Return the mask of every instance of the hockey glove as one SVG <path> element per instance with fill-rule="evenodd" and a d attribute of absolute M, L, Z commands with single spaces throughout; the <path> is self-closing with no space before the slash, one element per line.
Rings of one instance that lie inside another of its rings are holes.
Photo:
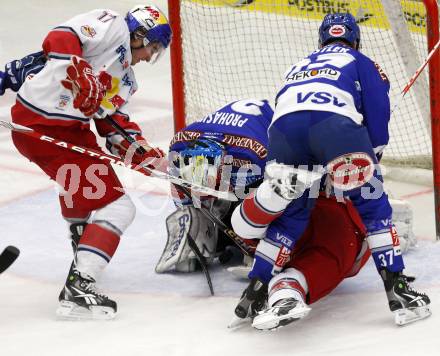
<path fill-rule="evenodd" d="M 3 95 L 8 87 L 7 82 L 7 77 L 6 73 L 0 71 L 0 95 Z"/>
<path fill-rule="evenodd" d="M 81 58 L 76 56 L 72 56 L 72 63 L 66 68 L 67 75 L 66 79 L 61 81 L 62 85 L 73 93 L 74 98 L 73 103 L 74 108 L 80 110 L 84 115 L 89 117 L 95 114 L 98 110 L 107 90 L 111 90 L 111 75 L 106 72 L 100 72 L 98 76 L 94 74 L 92 68 L 88 62 Z"/>
<path fill-rule="evenodd" d="M 44 66 L 47 60 L 42 51 L 40 51 L 26 56 L 19 60 L 14 60 L 10 62 L 5 65 L 5 71 L 0 73 L 0 95 L 4 94 L 5 90 L 9 88 L 15 92 L 17 92 L 20 88 L 28 76 L 37 74 Z"/>
<path fill-rule="evenodd" d="M 128 160 L 132 163 L 139 165 L 147 165 L 151 168 L 156 168 L 161 165 L 164 160 L 167 165 L 167 161 L 162 159 L 166 156 L 160 148 L 150 146 L 143 137 L 137 134 L 133 136 L 138 145 L 131 143 L 118 134 L 108 135 L 106 139 L 106 146 L 109 151 L 114 154 L 125 160 Z M 143 153 L 139 152 L 138 146 L 140 146 L 147 152 Z"/>

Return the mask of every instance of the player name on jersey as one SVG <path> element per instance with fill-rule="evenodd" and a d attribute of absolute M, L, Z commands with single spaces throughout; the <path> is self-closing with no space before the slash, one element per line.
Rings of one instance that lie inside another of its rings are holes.
<path fill-rule="evenodd" d="M 247 118 L 243 118 L 241 114 L 226 112 L 218 111 L 213 114 L 210 114 L 200 121 L 204 123 L 209 123 L 229 126 L 233 126 L 242 127 L 248 120 Z"/>

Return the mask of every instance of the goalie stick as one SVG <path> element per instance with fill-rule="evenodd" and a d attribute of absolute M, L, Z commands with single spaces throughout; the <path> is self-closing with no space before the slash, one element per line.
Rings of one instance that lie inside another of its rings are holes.
<path fill-rule="evenodd" d="M 0 255 L 0 273 L 2 273 L 13 264 L 14 261 L 16 260 L 20 253 L 19 249 L 13 246 L 9 246 L 4 249 L 4 250 Z"/>
<path fill-rule="evenodd" d="M 193 238 L 188 234 L 187 238 L 189 246 L 198 259 L 202 269 L 204 273 L 212 296 L 214 295 L 214 291 L 212 282 L 208 268 L 207 264 L 206 259 L 201 252 Z"/>
<path fill-rule="evenodd" d="M 35 138 L 42 141 L 50 143 L 62 148 L 81 154 L 96 158 L 98 160 L 106 161 L 111 163 L 137 171 L 143 169 L 149 176 L 170 181 L 172 183 L 182 187 L 187 187 L 202 195 L 207 195 L 230 201 L 238 201 L 238 199 L 233 192 L 225 191 L 218 191 L 204 186 L 192 184 L 191 182 L 181 179 L 159 170 L 153 169 L 147 165 L 143 165 L 139 166 L 133 163 L 125 162 L 118 157 L 92 149 L 83 147 L 78 145 L 74 145 L 65 141 L 47 136 L 27 127 L 0 120 L 0 126 Z"/>

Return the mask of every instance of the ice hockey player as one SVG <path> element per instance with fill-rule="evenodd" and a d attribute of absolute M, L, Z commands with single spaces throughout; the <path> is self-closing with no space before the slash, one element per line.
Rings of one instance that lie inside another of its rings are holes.
<path fill-rule="evenodd" d="M 15 60 L 8 62 L 5 66 L 4 72 L 0 71 L 0 95 L 3 95 L 8 88 L 16 92 L 19 90 L 23 83 L 27 78 L 30 78 L 39 72 L 44 66 L 47 60 L 45 56 L 43 50 L 39 52 L 33 53 L 26 56 L 19 60 Z"/>
<path fill-rule="evenodd" d="M 237 186 L 237 175 L 240 169 L 246 180 L 244 185 L 248 187 L 260 184 L 266 160 L 267 130 L 272 118 L 273 113 L 266 100 L 241 100 L 230 103 L 207 116 L 202 120 L 189 125 L 175 135 L 170 145 L 171 168 L 174 174 L 194 183 L 208 185 L 214 180 L 217 187 L 221 173 L 230 171 L 224 166 L 227 155 L 232 156 L 231 179 L 225 185 Z M 313 302 L 330 292 L 346 277 L 357 272 L 368 258 L 363 223 L 351 203 L 339 203 L 334 199 L 328 199 L 321 197 L 315 207 L 308 227 L 294 251 L 294 264 L 289 265 L 303 271 L 309 281 L 308 303 Z M 176 270 L 180 272 L 191 272 L 199 269 L 198 261 L 188 243 L 188 234 L 192 237 L 208 263 L 213 262 L 216 256 L 222 263 L 226 261 L 227 252 L 234 252 L 236 258 L 238 249 L 230 246 L 231 240 L 219 231 L 216 226 L 197 209 L 193 207 L 189 198 L 182 194 L 179 200 L 176 195 L 176 202 L 180 207 L 167 218 L 168 239 L 161 257 L 156 267 L 156 272 L 161 273 Z M 410 208 L 404 201 L 393 200 L 397 220 L 405 234 L 405 239 L 410 245 L 412 236 L 412 216 Z M 217 199 L 206 199 L 203 203 L 208 205 L 212 213 L 230 226 L 230 216 L 236 204 Z M 322 270 L 329 272 L 326 278 L 319 278 Z M 265 293 L 257 302 L 261 302 L 260 307 L 265 301 Z M 286 228 L 290 230 L 292 222 L 287 220 Z M 247 170 L 252 163 L 255 174 Z M 259 240 L 246 240 L 253 244 L 257 244 Z M 320 257 L 319 264 L 315 264 L 316 256 Z M 252 310 L 257 309 L 252 301 Z M 219 121 L 229 117 L 230 121 Z M 251 284 L 257 283 L 255 278 Z"/>
<path fill-rule="evenodd" d="M 298 319 L 297 313 L 305 303 L 309 282 L 302 278 L 301 274 L 286 268 L 295 245 L 304 232 L 310 219 L 312 209 L 316 202 L 317 190 L 309 182 L 325 167 L 325 178 L 337 197 L 349 197 L 366 227 L 367 242 L 378 271 L 383 280 L 390 308 L 395 314 L 395 323 L 402 324 L 430 316 L 428 296 L 411 288 L 409 284 L 410 280 L 403 274 L 404 265 L 398 237 L 392 219 L 392 210 L 387 196 L 383 191 L 382 179 L 377 164 L 388 141 L 388 123 L 390 118 L 389 87 L 388 78 L 380 67 L 360 52 L 360 30 L 353 16 L 347 13 L 327 14 L 319 29 L 320 48 L 288 70 L 283 87 L 277 94 L 274 118 L 269 129 L 269 150 L 266 174 L 269 178 L 262 183 L 250 198 L 245 200 L 234 212 L 231 219 L 235 232 L 245 238 L 261 239 L 256 250 L 254 265 L 249 275 L 252 279 L 257 278 L 262 285 L 269 284 L 269 306 L 253 322 L 262 329 L 279 327 Z"/>
<path fill-rule="evenodd" d="M 247 190 L 262 181 L 267 154 L 267 130 L 273 117 L 273 111 L 267 100 L 247 99 L 231 102 L 200 120 L 191 124 L 176 134 L 170 144 L 170 173 L 193 183 L 223 190 L 233 189 L 238 196 L 245 194 Z M 199 266 L 198 261 L 188 244 L 188 234 L 192 237 L 208 263 L 212 262 L 216 256 L 224 263 L 235 254 L 234 247 L 229 248 L 231 240 L 219 231 L 213 223 L 194 207 L 190 198 L 181 193 L 178 187 L 174 187 L 175 204 L 180 207 L 167 218 L 168 239 L 162 255 L 156 267 L 156 272 L 161 273 L 173 270 L 184 272 L 194 271 Z M 202 202 L 211 212 L 225 223 L 230 225 L 230 216 L 235 205 L 229 201 L 202 196 Z M 234 256 L 240 258 L 239 253 Z"/>
<path fill-rule="evenodd" d="M 94 119 L 98 133 L 106 139 L 106 146 L 111 152 L 135 163 L 163 157 L 163 151 L 152 147 L 143 139 L 139 126 L 129 120 L 127 103 L 137 89 L 137 85 L 132 66 L 142 61 L 154 63 L 169 45 L 171 38 L 171 29 L 165 16 L 156 6 L 147 4 L 134 7 L 124 17 L 111 10 L 94 10 L 74 17 L 49 32 L 42 45 L 46 62 L 43 68 L 31 78 L 29 76 L 18 92 L 16 102 L 11 111 L 14 123 L 24 125 L 48 136 L 85 147 L 100 150 L 94 134 L 90 129 L 90 121 Z M 57 314 L 63 317 L 108 319 L 114 317 L 117 310 L 116 302 L 95 290 L 95 282 L 114 254 L 122 234 L 132 221 L 135 214 L 135 207 L 124 191 L 110 164 L 95 160 L 92 156 L 69 153 L 47 142 L 37 140 L 13 131 L 12 139 L 19 152 L 40 167 L 47 175 L 61 186 L 60 200 L 62 216 L 71 224 L 72 237 L 77 247 L 75 262 L 69 272 L 66 283 L 59 297 L 60 303 Z M 99 119 L 108 115 L 135 138 L 147 150 L 146 154 L 130 151 L 129 145 L 109 124 Z"/>
<path fill-rule="evenodd" d="M 235 310 L 236 317 L 229 327 L 236 327 L 244 323 L 252 322 L 252 326 L 258 329 L 274 329 L 290 322 L 293 317 L 298 319 L 308 314 L 310 310 L 310 305 L 328 294 L 345 278 L 355 276 L 366 262 L 370 256 L 365 237 L 365 228 L 362 221 L 352 203 L 348 200 L 338 202 L 334 196 L 328 198 L 322 193 L 317 200 L 312 212 L 307 228 L 293 248 L 291 253 L 284 256 L 287 261 L 283 268 L 282 272 L 271 278 L 269 283 L 262 282 L 262 278 L 252 276 L 255 272 L 251 271 L 251 282 L 244 292 Z M 267 304 L 271 306 L 285 297 L 290 298 L 288 303 L 295 303 L 295 314 L 281 314 L 275 317 L 272 312 L 261 312 Z M 281 215 L 280 220 L 283 224 L 270 228 L 269 236 L 276 232 L 279 245 L 287 237 L 287 232 L 294 227 L 295 221 Z M 267 255 L 269 260 L 274 253 L 278 252 L 279 246 L 274 246 L 272 240 L 263 239 L 254 241 L 258 241 L 256 258 Z"/>

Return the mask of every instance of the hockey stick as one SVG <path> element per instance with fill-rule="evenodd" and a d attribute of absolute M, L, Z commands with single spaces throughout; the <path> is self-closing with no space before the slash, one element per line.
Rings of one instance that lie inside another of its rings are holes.
<path fill-rule="evenodd" d="M 213 296 L 214 295 L 214 291 L 212 282 L 205 257 L 201 252 L 193 238 L 188 233 L 187 238 L 188 244 L 190 248 L 196 256 L 201 266 L 207 280 L 211 295 Z"/>
<path fill-rule="evenodd" d="M 251 248 L 231 229 L 223 222 L 219 219 L 206 207 L 201 204 L 199 208 L 201 213 L 220 228 L 221 231 L 226 235 L 241 249 L 243 253 L 249 256 L 253 255 Z M 123 128 L 115 121 L 110 117 L 108 116 L 103 119 L 115 128 L 120 135 L 130 143 L 136 145 L 137 149 L 142 153 L 146 153 L 146 150 Z M 188 187 L 180 185 L 181 190 L 188 198 L 192 199 L 191 190 L 192 186 Z M 217 198 L 224 199 L 219 197 Z"/>
<path fill-rule="evenodd" d="M 204 186 L 192 184 L 191 182 L 181 179 L 161 171 L 153 169 L 147 165 L 137 165 L 133 163 L 124 161 L 118 157 L 92 149 L 83 147 L 78 145 L 74 145 L 68 142 L 47 136 L 24 126 L 0 120 L 0 126 L 4 127 L 12 131 L 18 132 L 37 139 L 77 153 L 93 157 L 97 160 L 107 161 L 116 165 L 128 168 L 139 172 L 143 170 L 149 176 L 166 180 L 181 187 L 187 187 L 203 195 L 207 195 L 230 201 L 236 201 L 239 199 L 232 192 L 218 191 Z"/>
<path fill-rule="evenodd" d="M 142 146 L 122 127 L 112 118 L 109 115 L 101 119 L 105 121 L 108 123 L 126 140 L 131 144 L 133 144 L 136 146 L 136 150 L 140 153 L 142 154 L 146 154 L 147 153 L 146 149 Z"/>
<path fill-rule="evenodd" d="M 13 264 L 14 261 L 16 260 L 20 253 L 19 249 L 13 246 L 9 246 L 4 249 L 4 250 L 0 255 L 0 274 L 2 273 Z"/>
<path fill-rule="evenodd" d="M 397 107 L 403 99 L 406 94 L 413 85 L 418 78 L 419 76 L 428 64 L 433 56 L 436 52 L 440 46 L 440 40 L 439 40 L 432 49 L 425 60 L 422 64 L 416 71 L 405 86 L 401 93 L 401 95 L 394 106 L 391 112 L 391 114 L 395 111 Z"/>

